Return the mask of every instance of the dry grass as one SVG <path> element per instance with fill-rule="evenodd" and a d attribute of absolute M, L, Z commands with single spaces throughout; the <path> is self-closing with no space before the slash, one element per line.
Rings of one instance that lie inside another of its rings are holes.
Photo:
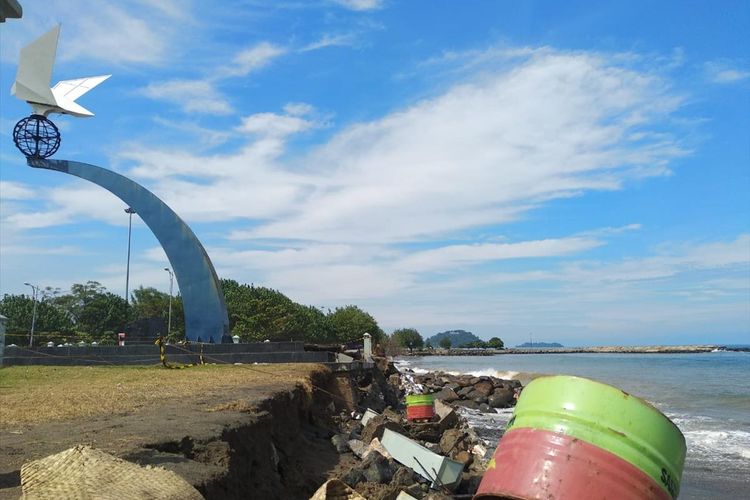
<path fill-rule="evenodd" d="M 162 404 L 177 400 L 199 399 L 220 394 L 231 394 L 234 389 L 260 388 L 270 390 L 302 384 L 310 388 L 310 374 L 324 367 L 311 364 L 272 364 L 268 365 L 207 365 L 178 370 L 172 370 L 161 367 L 111 366 L 105 367 L 85 367 L 19 366 L 0 369 L 0 427 L 35 424 L 84 417 L 130 413 L 146 406 Z"/>

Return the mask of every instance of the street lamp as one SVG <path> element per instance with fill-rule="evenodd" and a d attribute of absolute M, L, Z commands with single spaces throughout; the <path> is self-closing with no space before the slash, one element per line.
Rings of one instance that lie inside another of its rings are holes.
<path fill-rule="evenodd" d="M 137 212 L 133 209 L 129 207 L 124 210 L 129 216 L 128 237 L 127 258 L 126 277 L 126 288 L 125 292 L 126 304 L 130 305 L 129 304 L 129 272 L 131 249 L 131 242 L 132 220 L 132 215 Z"/>
<path fill-rule="evenodd" d="M 24 285 L 31 287 L 32 289 L 33 306 L 32 319 L 29 342 L 29 347 L 32 347 L 33 343 L 33 338 L 35 327 L 36 318 L 37 312 L 37 296 L 39 291 L 39 287 L 29 283 L 25 281 Z"/>
<path fill-rule="evenodd" d="M 168 336 L 171 332 L 171 326 L 172 306 L 173 286 L 173 282 L 174 274 L 168 267 L 163 269 L 168 272 L 170 277 L 169 301 L 168 324 Z"/>

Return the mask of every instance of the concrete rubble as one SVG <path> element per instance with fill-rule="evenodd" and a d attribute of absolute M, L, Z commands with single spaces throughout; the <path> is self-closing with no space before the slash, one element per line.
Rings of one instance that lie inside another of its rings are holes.
<path fill-rule="evenodd" d="M 488 376 L 454 375 L 441 372 L 417 374 L 411 372 L 399 373 L 392 364 L 380 359 L 372 377 L 358 384 L 360 393 L 356 399 L 359 412 L 342 412 L 336 421 L 339 428 L 330 441 L 340 454 L 351 454 L 353 465 L 341 474 L 337 479 L 368 499 L 378 500 L 451 498 L 451 495 L 471 495 L 475 493 L 489 460 L 488 447 L 494 447 L 497 443 L 487 443 L 480 439 L 456 409 L 462 407 L 487 412 L 514 406 L 521 384 L 516 380 L 505 380 Z M 404 402 L 406 393 L 434 394 L 435 402 L 435 417 L 428 422 L 411 422 L 406 419 Z"/>

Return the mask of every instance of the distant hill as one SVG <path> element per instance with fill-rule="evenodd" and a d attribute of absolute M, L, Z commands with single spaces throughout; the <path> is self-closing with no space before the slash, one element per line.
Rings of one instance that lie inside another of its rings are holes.
<path fill-rule="evenodd" d="M 548 343 L 550 342 L 532 342 L 534 343 L 525 342 L 525 343 L 515 346 L 521 348 L 559 348 L 564 347 L 562 344 L 554 342 Z"/>
<path fill-rule="evenodd" d="M 441 340 L 446 337 L 450 338 L 451 342 L 451 346 L 455 348 L 467 343 L 477 341 L 481 341 L 481 339 L 469 331 L 461 330 L 451 330 L 438 333 L 429 338 L 425 339 L 425 344 L 429 342 L 431 346 L 435 348 L 439 347 Z"/>

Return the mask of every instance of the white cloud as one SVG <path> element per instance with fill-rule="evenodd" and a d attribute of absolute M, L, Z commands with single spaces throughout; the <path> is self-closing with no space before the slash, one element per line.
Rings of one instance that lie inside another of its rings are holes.
<path fill-rule="evenodd" d="M 211 81 L 205 80 L 173 80 L 157 83 L 152 83 L 140 90 L 142 94 L 150 98 L 167 101 L 179 105 L 187 113 L 198 113 L 222 115 L 231 113 L 232 109 L 227 99 L 218 92 Z"/>
<path fill-rule="evenodd" d="M 259 113 L 246 117 L 242 118 L 242 122 L 238 129 L 239 131 L 251 134 L 255 134 L 273 136 L 285 136 L 307 130 L 315 126 L 313 122 L 294 116 L 286 116 L 273 113 Z"/>
<path fill-rule="evenodd" d="M 560 256 L 578 253 L 602 245 L 602 242 L 591 238 L 571 237 L 562 239 L 550 239 L 512 243 L 489 243 L 466 245 L 452 245 L 414 253 L 399 261 L 397 267 L 405 272 L 424 272 L 458 268 L 483 262 L 512 259 Z"/>
<path fill-rule="evenodd" d="M 174 43 L 179 35 L 175 29 L 174 19 L 177 14 L 177 5 L 169 0 L 144 0 L 132 3 L 107 0 L 100 0 L 94 3 L 83 0 L 64 0 L 66 1 L 24 2 L 24 21 L 3 25 L 2 61 L 16 62 L 20 48 L 59 22 L 62 26 L 58 57 L 64 62 L 74 60 L 89 59 L 116 65 L 155 65 L 174 55 Z M 190 3 L 181 2 L 182 23 L 190 16 Z"/>
<path fill-rule="evenodd" d="M 456 86 L 434 99 L 426 100 L 372 122 L 350 126 L 304 159 L 317 178 L 317 186 L 293 211 L 262 226 L 233 233 L 233 237 L 293 237 L 324 241 L 366 240 L 371 241 L 403 241 L 444 234 L 473 227 L 510 221 L 536 205 L 551 199 L 577 195 L 585 191 L 620 189 L 626 180 L 668 173 L 668 161 L 685 153 L 675 138 L 666 136 L 629 141 L 630 132 L 647 130 L 650 123 L 660 121 L 679 105 L 679 99 L 669 94 L 667 85 L 657 77 L 610 64 L 601 56 L 541 51 L 515 67 Z"/>
<path fill-rule="evenodd" d="M 284 105 L 283 109 L 285 113 L 291 116 L 305 116 L 310 114 L 316 109 L 311 105 L 306 103 L 296 102 L 294 103 L 288 103 Z"/>
<path fill-rule="evenodd" d="M 336 3 L 344 7 L 352 10 L 359 11 L 373 10 L 381 8 L 383 4 L 383 0 L 332 0 Z"/>
<path fill-rule="evenodd" d="M 705 68 L 708 79 L 713 83 L 724 84 L 729 84 L 738 82 L 750 78 L 750 70 L 743 68 L 734 67 L 726 61 L 713 61 L 705 64 Z"/>
<path fill-rule="evenodd" d="M 307 45 L 300 49 L 300 52 L 306 52 L 334 46 L 352 46 L 356 38 L 354 34 L 348 33 L 350 34 L 344 34 L 336 35 L 326 34 L 318 40 Z"/>
<path fill-rule="evenodd" d="M 270 62 L 286 53 L 287 49 L 268 42 L 262 42 L 247 48 L 237 53 L 232 60 L 232 65 L 223 66 L 217 70 L 216 77 L 223 78 L 245 76 L 270 64 Z"/>
<path fill-rule="evenodd" d="M 36 194 L 32 188 L 24 184 L 10 181 L 0 181 L 0 195 L 3 199 L 10 200 L 21 200 L 30 199 L 36 196 Z"/>

